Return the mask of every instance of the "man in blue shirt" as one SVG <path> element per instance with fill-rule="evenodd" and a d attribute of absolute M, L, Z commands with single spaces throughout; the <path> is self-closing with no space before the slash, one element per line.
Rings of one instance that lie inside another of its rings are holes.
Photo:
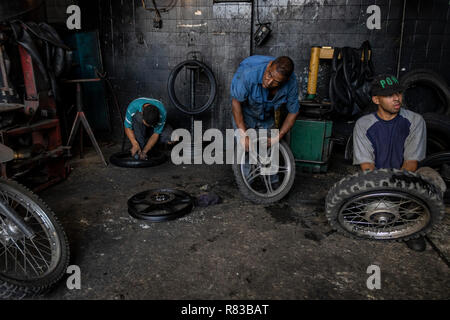
<path fill-rule="evenodd" d="M 409 110 L 402 109 L 402 94 L 403 88 L 396 77 L 392 75 L 383 74 L 378 76 L 373 80 L 371 90 L 372 100 L 378 107 L 377 111 L 359 118 L 356 123 L 353 134 L 354 151 L 353 156 L 353 163 L 360 166 L 363 171 L 384 168 L 404 169 L 410 171 L 416 171 L 418 167 L 418 162 L 425 158 L 426 148 L 426 125 L 422 116 Z M 427 246 L 423 237 L 407 241 L 408 248 L 418 251 L 424 251 Z"/>
<path fill-rule="evenodd" d="M 299 110 L 298 93 L 298 82 L 296 76 L 293 72 L 294 68 L 294 63 L 289 57 L 283 56 L 277 58 L 269 56 L 254 55 L 247 58 L 241 62 L 232 80 L 231 87 L 233 125 L 238 129 L 242 129 L 244 133 L 249 128 L 257 128 L 270 129 L 274 127 L 274 110 L 278 109 L 281 105 L 286 105 L 288 114 L 282 125 L 278 136 L 269 138 L 268 145 L 278 142 L 290 129 L 294 124 Z M 247 151 L 249 141 L 247 136 L 243 142 Z"/>
<path fill-rule="evenodd" d="M 164 106 L 159 100 L 148 98 L 139 98 L 132 101 L 129 105 L 127 109 L 124 124 L 125 128 L 125 132 L 132 145 L 130 152 L 133 157 L 138 157 L 143 160 L 147 158 L 147 153 L 154 147 L 161 135 L 163 142 L 167 142 L 171 138 L 166 136 L 169 134 L 164 132 L 165 125 L 167 114 Z"/>

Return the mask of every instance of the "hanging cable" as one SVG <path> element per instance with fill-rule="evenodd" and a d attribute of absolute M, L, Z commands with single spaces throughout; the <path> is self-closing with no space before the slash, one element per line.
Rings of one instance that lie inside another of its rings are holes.
<path fill-rule="evenodd" d="M 143 7 L 145 10 L 152 11 L 167 12 L 174 8 L 178 0 L 172 0 L 168 6 L 164 8 L 160 9 L 157 9 L 156 6 L 155 1 L 153 0 L 154 8 L 150 8 L 146 7 L 145 0 L 141 0 L 142 2 Z"/>

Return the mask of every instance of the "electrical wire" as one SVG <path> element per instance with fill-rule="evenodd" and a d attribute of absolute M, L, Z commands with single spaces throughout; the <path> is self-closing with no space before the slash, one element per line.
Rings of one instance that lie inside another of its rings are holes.
<path fill-rule="evenodd" d="M 261 23 L 259 17 L 259 0 L 257 0 L 256 3 L 256 15 L 258 24 L 256 25 L 261 25 Z"/>
<path fill-rule="evenodd" d="M 177 3 L 178 0 L 172 0 L 168 6 L 164 8 L 160 9 L 159 10 L 156 6 L 155 0 L 152 0 L 155 8 L 150 8 L 146 7 L 145 0 L 141 0 L 144 9 L 150 11 L 163 12 L 167 12 L 174 8 Z"/>

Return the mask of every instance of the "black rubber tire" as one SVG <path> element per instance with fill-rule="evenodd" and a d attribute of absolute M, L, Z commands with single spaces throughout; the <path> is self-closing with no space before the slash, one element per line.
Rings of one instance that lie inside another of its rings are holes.
<path fill-rule="evenodd" d="M 60 242 L 61 253 L 60 258 L 53 272 L 42 278 L 37 280 L 28 282 L 15 280 L 7 278 L 2 274 L 0 272 L 0 300 L 5 299 L 23 299 L 23 298 L 36 296 L 45 293 L 62 278 L 65 274 L 69 263 L 70 253 L 67 236 L 54 213 L 39 197 L 25 187 L 17 183 L 17 182 L 0 178 L 0 189 L 2 188 L 2 184 L 8 185 L 9 187 L 14 189 L 33 202 L 43 210 L 51 222 L 54 226 Z"/>
<path fill-rule="evenodd" d="M 148 155 L 148 159 L 145 160 L 136 159 L 130 156 L 130 151 L 126 151 L 120 152 L 113 154 L 110 158 L 110 163 L 120 167 L 131 168 L 138 168 L 151 167 L 159 165 L 167 161 L 167 156 L 163 153 L 156 150 L 152 150 Z"/>
<path fill-rule="evenodd" d="M 450 151 L 450 117 L 445 115 L 433 113 L 426 113 L 422 115 L 426 123 L 427 131 L 427 153 L 428 155 L 444 151 Z"/>
<path fill-rule="evenodd" d="M 419 163 L 419 167 L 429 167 L 434 168 L 439 166 L 443 164 L 444 163 L 450 163 L 450 151 L 444 151 L 446 152 L 441 152 L 433 154 L 429 156 L 425 159 L 420 162 Z"/>
<path fill-rule="evenodd" d="M 137 194 L 130 198 L 127 202 L 128 208 L 128 212 L 132 217 L 136 219 L 143 220 L 151 222 L 162 222 L 174 220 L 190 213 L 194 206 L 194 198 L 190 195 L 182 190 L 168 189 L 156 189 L 152 190 L 149 190 L 141 192 Z M 186 207 L 179 210 L 175 212 L 170 212 L 165 214 L 153 215 L 148 215 L 142 214 L 133 208 L 133 204 L 132 199 L 135 197 L 139 197 L 140 195 L 144 195 L 153 191 L 164 192 L 169 192 L 178 194 L 190 199 L 191 200 L 187 205 Z"/>
<path fill-rule="evenodd" d="M 446 192 L 444 194 L 444 201 L 446 204 L 450 203 L 450 177 L 449 173 L 450 163 L 450 151 L 446 151 L 442 152 L 436 153 L 429 156 L 420 162 L 419 161 L 418 167 L 430 167 L 438 171 L 444 180 L 446 184 L 447 188 Z M 445 168 L 443 167 L 445 164 Z"/>
<path fill-rule="evenodd" d="M 289 159 L 292 169 L 292 173 L 288 182 L 284 190 L 275 196 L 273 197 L 261 197 L 249 190 L 244 181 L 244 177 L 242 176 L 240 168 L 240 164 L 235 163 L 232 166 L 233 173 L 240 192 L 245 198 L 256 204 L 270 204 L 279 201 L 285 197 L 289 192 L 294 184 L 295 176 L 295 160 L 291 150 L 288 145 L 285 141 L 279 141 L 280 145 L 280 149 L 285 148 L 288 155 Z"/>
<path fill-rule="evenodd" d="M 418 174 L 402 170 L 392 169 L 379 169 L 379 170 L 360 172 L 344 178 L 338 182 L 331 188 L 326 197 L 326 215 L 331 226 L 340 233 L 351 238 L 358 239 L 365 239 L 381 241 L 399 241 L 413 239 L 427 234 L 440 222 L 445 214 L 445 208 L 443 203 L 442 192 L 438 188 L 422 179 Z M 339 221 L 339 212 L 344 205 L 356 197 L 365 194 L 379 192 L 386 191 L 406 193 L 423 201 L 430 211 L 430 222 L 418 232 L 402 237 L 381 240 L 374 237 L 358 235 L 350 232 L 341 225 Z"/>
<path fill-rule="evenodd" d="M 211 69 L 203 63 L 197 60 L 187 60 L 177 65 L 171 72 L 169 76 L 167 85 L 169 98 L 175 107 L 182 112 L 186 114 L 191 115 L 199 114 L 205 111 L 212 106 L 216 95 L 217 89 L 217 85 L 215 77 Z M 185 105 L 180 102 L 176 95 L 175 90 L 175 81 L 179 72 L 187 65 L 189 64 L 198 66 L 204 71 L 210 83 L 210 95 L 208 101 L 202 106 L 194 110 L 190 110 L 190 107 Z"/>
<path fill-rule="evenodd" d="M 450 115 L 450 90 L 445 80 L 438 73 L 425 69 L 421 69 L 417 70 L 413 70 L 403 75 L 400 81 L 405 88 L 403 95 L 403 101 L 406 107 L 413 111 L 417 112 L 421 114 L 432 112 L 442 114 Z M 421 85 L 425 90 L 430 90 L 434 100 L 441 102 L 437 107 L 435 103 L 431 103 L 426 99 L 414 99 L 414 93 L 413 88 Z"/>

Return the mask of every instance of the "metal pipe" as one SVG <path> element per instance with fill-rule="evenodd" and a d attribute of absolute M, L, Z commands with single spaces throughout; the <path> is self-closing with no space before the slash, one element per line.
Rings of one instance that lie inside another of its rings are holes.
<path fill-rule="evenodd" d="M 2 93 L 3 92 L 8 91 L 10 95 L 13 95 L 14 93 L 13 89 L 9 86 L 8 79 L 3 53 L 4 48 L 3 45 L 0 45 L 0 66 L 3 83 L 3 88 L 1 88 Z"/>
<path fill-rule="evenodd" d="M 251 20 L 250 37 L 250 56 L 252 56 L 254 52 L 253 38 L 254 30 L 254 1 L 251 1 Z"/>
<path fill-rule="evenodd" d="M 399 76 L 400 68 L 402 49 L 403 44 L 404 26 L 405 19 L 406 1 L 408 0 L 404 0 L 403 5 L 402 22 L 401 27 L 400 44 L 398 57 L 397 66 L 397 70 L 396 75 L 398 79 Z"/>

